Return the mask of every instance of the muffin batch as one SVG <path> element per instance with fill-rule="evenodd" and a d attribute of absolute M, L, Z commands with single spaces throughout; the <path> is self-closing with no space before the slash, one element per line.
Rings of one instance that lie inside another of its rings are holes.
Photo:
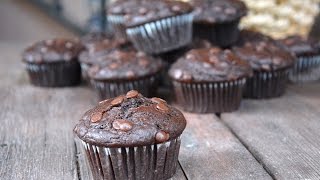
<path fill-rule="evenodd" d="M 182 113 L 162 99 L 156 97 L 159 86 L 170 90 L 176 99 L 176 105 L 186 111 L 196 113 L 220 113 L 236 111 L 239 107 L 243 98 L 264 99 L 275 98 L 284 95 L 289 78 L 292 82 L 299 83 L 320 80 L 320 46 L 316 41 L 297 36 L 276 40 L 264 34 L 250 30 L 240 30 L 238 26 L 240 21 L 247 13 L 247 8 L 244 3 L 238 0 L 193 0 L 189 3 L 175 0 L 118 0 L 109 5 L 107 13 L 108 20 L 114 31 L 114 36 L 108 36 L 102 32 L 92 32 L 78 40 L 74 40 L 59 38 L 37 42 L 26 49 L 22 56 L 32 85 L 44 87 L 62 87 L 78 85 L 82 80 L 95 91 L 100 102 L 93 108 L 86 112 L 74 129 L 85 150 L 93 175 L 95 179 L 167 179 L 173 176 L 176 170 L 180 144 L 180 137 L 187 124 Z"/>

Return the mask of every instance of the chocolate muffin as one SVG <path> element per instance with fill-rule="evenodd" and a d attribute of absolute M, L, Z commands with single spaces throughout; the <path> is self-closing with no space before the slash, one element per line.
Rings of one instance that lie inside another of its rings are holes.
<path fill-rule="evenodd" d="M 218 48 L 208 48 L 206 49 L 195 49 L 190 51 L 183 57 L 173 64 L 169 71 L 169 75 L 172 79 L 178 104 L 186 110 L 191 112 L 208 113 L 216 113 L 229 112 L 237 110 L 240 104 L 242 97 L 242 92 L 246 82 L 246 79 L 252 75 L 252 70 L 247 62 L 242 60 L 229 50 L 222 50 Z"/>
<path fill-rule="evenodd" d="M 75 134 L 79 137 L 84 147 L 92 172 L 94 179 L 113 179 L 117 180 L 130 179 L 150 179 L 157 180 L 168 179 L 174 175 L 178 164 L 178 159 L 180 144 L 180 136 L 186 126 L 186 121 L 182 113 L 175 108 L 169 105 L 163 100 L 159 98 L 155 98 L 149 99 L 144 97 L 136 91 L 132 90 L 123 95 L 102 101 L 95 107 L 86 112 L 74 129 Z"/>
<path fill-rule="evenodd" d="M 243 47 L 237 47 L 233 48 L 234 53 L 238 55 L 240 58 L 249 62 L 254 71 L 254 76 L 248 80 L 245 93 L 245 97 L 258 99 L 265 98 L 269 98 L 278 97 L 284 94 L 286 88 L 288 77 L 288 73 L 293 64 L 296 58 L 277 43 L 269 41 L 257 41 L 255 42 L 246 42 Z"/>
<path fill-rule="evenodd" d="M 109 21 L 113 24 L 117 22 L 122 25 L 122 29 L 126 28 L 126 33 L 128 37 L 133 43 L 137 49 L 152 54 L 157 54 L 173 50 L 185 46 L 191 42 L 192 36 L 192 22 L 193 16 L 192 12 L 193 8 L 188 3 L 179 1 L 169 0 L 133 0 L 131 1 L 120 1 L 110 6 L 108 16 Z"/>
<path fill-rule="evenodd" d="M 266 35 L 256 31 L 243 29 L 243 30 L 240 31 L 239 37 L 237 41 L 234 45 L 235 46 L 244 46 L 247 42 L 252 43 L 258 43 L 263 41 L 264 42 L 275 42 L 275 40 L 270 37 Z"/>
<path fill-rule="evenodd" d="M 320 49 L 318 44 L 316 41 L 298 36 L 292 36 L 286 38 L 280 41 L 288 48 L 288 50 L 291 52 L 296 55 L 297 59 L 292 70 L 290 71 L 289 75 L 289 79 L 293 82 L 301 83 L 302 82 L 307 82 L 316 81 L 320 79 Z"/>
<path fill-rule="evenodd" d="M 54 87 L 73 86 L 79 84 L 81 81 L 81 69 L 78 60 L 79 53 L 83 50 L 83 46 L 77 41 L 69 39 L 55 38 L 57 39 L 45 40 L 36 43 L 25 49 L 22 56 L 22 61 L 26 64 L 26 68 L 29 75 L 30 81 L 33 85 L 37 86 Z"/>
<path fill-rule="evenodd" d="M 104 60 L 103 56 L 104 56 L 113 51 L 118 49 L 119 50 L 126 50 L 131 51 L 129 50 L 134 50 L 134 48 L 132 44 L 123 39 L 117 39 L 105 38 L 98 41 L 93 42 L 89 45 L 87 46 L 86 50 L 81 53 L 79 57 L 79 60 L 81 65 L 82 71 L 82 75 L 83 79 L 88 79 L 88 70 L 91 66 L 95 64 L 100 63 L 101 60 Z"/>
<path fill-rule="evenodd" d="M 238 0 L 192 0 L 191 3 L 195 9 L 195 15 L 193 23 L 193 33 L 194 37 L 207 39 L 211 41 L 215 45 L 222 47 L 228 47 L 237 41 L 239 34 L 238 24 L 241 18 L 246 15 L 247 9 L 245 5 L 242 1 Z"/>
<path fill-rule="evenodd" d="M 142 52 L 132 51 L 127 51 L 115 50 L 107 55 L 102 57 L 101 63 L 97 64 L 93 66 L 89 69 L 89 77 L 92 85 L 99 95 L 100 99 L 104 99 L 114 97 L 133 89 L 137 90 L 146 96 L 153 96 L 157 88 L 159 75 L 162 69 L 162 61 L 158 59 L 148 56 Z"/>

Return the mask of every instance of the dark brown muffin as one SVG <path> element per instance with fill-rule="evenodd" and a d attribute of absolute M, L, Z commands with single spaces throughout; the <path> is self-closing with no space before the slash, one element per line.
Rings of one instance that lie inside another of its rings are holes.
<path fill-rule="evenodd" d="M 168 105 L 165 101 L 159 98 L 155 98 L 149 99 L 144 97 L 136 91 L 132 90 L 123 95 L 110 99 L 102 101 L 95 107 L 86 112 L 75 128 L 74 131 L 81 141 L 84 146 L 95 179 L 114 179 L 118 180 L 127 179 L 166 179 L 171 177 L 175 172 L 177 165 L 180 143 L 180 138 L 179 138 L 186 126 L 186 121 L 182 113 L 173 107 Z"/>
<path fill-rule="evenodd" d="M 56 87 L 69 86 L 73 86 L 79 84 L 81 80 L 81 69 L 78 60 L 79 53 L 84 49 L 82 45 L 77 41 L 68 39 L 58 39 L 44 40 L 36 43 L 26 49 L 23 53 L 22 58 L 24 62 L 32 84 L 38 86 Z"/>
<path fill-rule="evenodd" d="M 158 59 L 148 56 L 142 52 L 132 51 L 126 51 L 116 50 L 101 58 L 100 63 L 93 66 L 89 69 L 89 76 L 91 83 L 97 92 L 101 99 L 103 99 L 117 96 L 126 92 L 133 89 L 139 90 L 142 94 L 146 96 L 150 96 L 154 94 L 158 84 L 158 77 L 161 72 L 162 68 L 162 61 Z"/>
<path fill-rule="evenodd" d="M 238 56 L 244 60 L 248 61 L 254 71 L 254 76 L 248 80 L 245 96 L 249 98 L 271 98 L 281 96 L 285 92 L 288 76 L 289 69 L 291 68 L 295 60 L 295 57 L 278 44 L 275 42 L 262 41 L 258 42 L 246 42 L 243 47 L 236 47 L 232 49 Z"/>
<path fill-rule="evenodd" d="M 215 45 L 223 47 L 227 47 L 231 45 L 237 41 L 239 33 L 238 25 L 241 18 L 246 15 L 247 9 L 245 5 L 242 1 L 236 0 L 192 0 L 191 3 L 195 9 L 195 15 L 193 23 L 193 31 L 194 37 L 202 38 L 210 40 Z"/>
<path fill-rule="evenodd" d="M 171 0 L 135 0 L 133 1 L 120 1 L 110 6 L 108 13 L 108 20 L 122 31 L 126 28 L 126 34 L 133 43 L 136 48 L 147 53 L 157 54 L 177 49 L 191 42 L 192 22 L 193 15 L 191 13 L 193 9 L 189 4 L 184 2 Z"/>
<path fill-rule="evenodd" d="M 242 60 L 229 50 L 222 50 L 218 48 L 210 48 L 206 49 L 197 49 L 189 51 L 186 55 L 173 64 L 169 71 L 169 75 L 172 79 L 178 104 L 188 111 L 195 112 L 210 113 L 214 112 L 217 113 L 234 111 L 239 107 L 242 96 L 242 91 L 247 78 L 252 75 L 252 71 L 248 63 Z"/>
<path fill-rule="evenodd" d="M 100 42 L 106 39 L 110 39 L 111 37 L 104 32 L 91 32 L 87 34 L 81 38 L 81 42 L 84 46 L 88 48 L 89 47 L 93 44 L 97 43 L 95 42 Z"/>
<path fill-rule="evenodd" d="M 302 82 L 307 82 L 316 81 L 320 79 L 320 51 L 318 43 L 316 41 L 298 36 L 291 36 L 279 41 L 282 43 L 286 46 L 289 51 L 296 55 L 297 59 L 292 70 L 289 75 L 289 79 L 293 82 L 301 83 Z"/>

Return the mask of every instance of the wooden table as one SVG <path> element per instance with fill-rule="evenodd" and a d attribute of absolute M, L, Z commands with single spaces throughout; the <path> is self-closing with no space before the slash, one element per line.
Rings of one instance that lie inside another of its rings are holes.
<path fill-rule="evenodd" d="M 182 145 L 179 160 L 180 165 L 176 174 L 172 179 L 176 180 L 187 179 L 224 179 L 228 180 L 249 179 L 320 179 L 320 83 L 304 85 L 291 85 L 287 93 L 281 98 L 270 100 L 244 100 L 239 111 L 231 113 L 224 113 L 219 117 L 213 114 L 204 115 L 185 113 L 188 123 L 182 138 Z M 0 180 L 28 179 L 80 179 L 85 180 L 91 178 L 81 148 L 75 143 L 72 129 L 85 110 L 93 106 L 95 102 L 95 95 L 89 87 L 83 86 L 72 88 L 39 88 L 29 85 L 27 77 L 20 59 L 20 54 L 25 44 L 11 43 L 0 43 L 0 131 Z"/>

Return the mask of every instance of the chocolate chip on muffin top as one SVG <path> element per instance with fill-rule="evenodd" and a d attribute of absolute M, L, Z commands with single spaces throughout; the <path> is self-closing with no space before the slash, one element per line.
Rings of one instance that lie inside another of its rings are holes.
<path fill-rule="evenodd" d="M 247 9 L 245 5 L 242 1 L 238 0 L 192 0 L 191 3 L 194 6 L 195 10 L 195 14 L 194 21 L 197 23 L 213 23 L 228 22 L 233 21 L 247 14 Z"/>
<path fill-rule="evenodd" d="M 30 63 L 43 63 L 45 62 L 50 63 L 55 62 L 66 61 L 77 60 L 79 53 L 85 48 L 78 41 L 69 39 L 55 38 L 57 39 L 44 40 L 36 43 L 26 49 L 23 53 L 23 61 Z"/>
<path fill-rule="evenodd" d="M 302 37 L 303 36 L 291 36 L 279 41 L 282 43 L 288 48 L 288 50 L 298 56 L 308 56 L 319 55 L 320 53 L 318 45 L 316 41 Z"/>
<path fill-rule="evenodd" d="M 165 142 L 179 137 L 186 126 L 186 120 L 180 111 L 169 105 L 163 100 L 159 98 L 154 98 L 150 99 L 144 97 L 135 90 L 131 90 L 126 94 L 100 102 L 96 107 L 86 112 L 73 131 L 84 141 L 91 144 L 112 147 L 132 147 L 156 144 Z"/>
<path fill-rule="evenodd" d="M 87 34 L 81 38 L 81 43 L 86 47 L 91 45 L 97 42 L 100 42 L 106 39 L 110 39 L 110 37 L 104 32 L 91 32 Z"/>
<path fill-rule="evenodd" d="M 137 79 L 148 76 L 153 75 L 159 72 L 162 68 L 162 60 L 148 56 L 144 52 L 130 51 L 126 51 L 116 50 L 105 56 L 101 56 L 100 63 L 93 66 L 89 69 L 89 77 L 93 79 L 100 80 L 128 80 Z"/>
<path fill-rule="evenodd" d="M 265 42 L 275 42 L 275 40 L 268 36 L 256 31 L 248 30 L 241 30 L 239 36 L 238 40 L 235 45 L 236 46 L 242 46 L 246 44 L 247 42 L 254 43 L 258 43 L 262 41 Z"/>
<path fill-rule="evenodd" d="M 187 13 L 191 12 L 193 9 L 191 5 L 185 2 L 178 1 L 172 0 L 131 0 L 129 1 L 122 1 L 116 2 L 110 6 L 108 12 L 112 15 L 119 15 L 124 16 L 125 24 L 129 27 L 137 26 L 146 23 L 164 18 L 170 17 Z"/>
<path fill-rule="evenodd" d="M 199 49 L 195 49 L 188 52 L 184 57 L 180 58 L 177 62 L 173 64 L 169 71 L 170 77 L 177 81 L 190 82 L 211 82 L 222 81 L 235 80 L 252 75 L 252 71 L 248 63 L 242 60 L 237 56 L 229 50 L 223 50 L 218 48 L 212 47 L 214 48 Z"/>
<path fill-rule="evenodd" d="M 233 48 L 233 52 L 238 55 L 241 59 L 248 61 L 253 69 L 258 71 L 262 70 L 263 71 L 267 71 L 276 70 L 284 68 L 288 68 L 294 64 L 295 58 L 291 53 L 286 50 L 276 42 L 261 41 L 259 42 L 246 42 L 244 46 L 240 47 L 237 47 Z"/>

